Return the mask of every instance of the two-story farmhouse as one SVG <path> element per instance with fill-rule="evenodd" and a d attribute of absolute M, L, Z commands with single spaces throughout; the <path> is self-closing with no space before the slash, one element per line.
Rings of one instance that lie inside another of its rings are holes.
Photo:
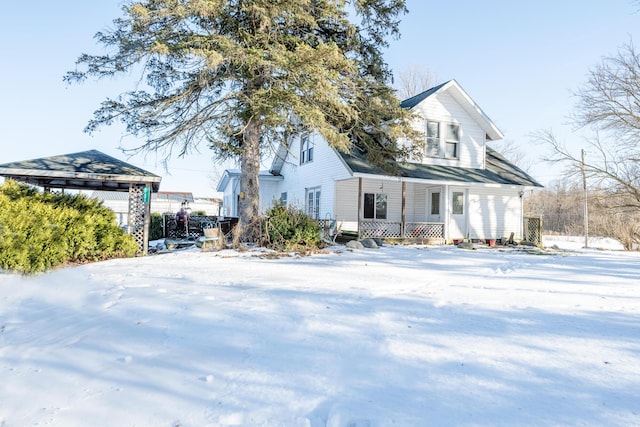
<path fill-rule="evenodd" d="M 261 208 L 266 209 L 276 203 L 293 204 L 304 209 L 311 216 L 320 220 L 333 220 L 339 230 L 356 233 L 361 237 L 406 238 L 452 241 L 466 238 L 484 240 L 506 238 L 512 233 L 519 239 L 523 233 L 523 194 L 528 189 L 542 186 L 531 177 L 488 146 L 488 142 L 503 139 L 503 134 L 454 79 L 401 102 L 402 107 L 414 110 L 417 114 L 416 126 L 426 137 L 424 157 L 419 161 L 396 164 L 398 173 L 392 175 L 371 164 L 358 152 L 342 153 L 332 148 L 316 133 L 303 134 L 290 141 L 288 149 L 282 146 L 274 159 L 270 170 L 260 174 Z M 223 204 L 226 215 L 237 216 L 240 171 L 226 170 L 217 188 L 225 194 Z"/>

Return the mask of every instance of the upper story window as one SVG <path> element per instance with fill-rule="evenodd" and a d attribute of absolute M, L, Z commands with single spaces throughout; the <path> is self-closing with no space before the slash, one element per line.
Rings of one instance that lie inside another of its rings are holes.
<path fill-rule="evenodd" d="M 430 121 L 426 122 L 426 136 L 425 155 L 428 157 L 441 157 L 452 158 L 459 158 L 460 128 L 459 124 Z"/>
<path fill-rule="evenodd" d="M 300 147 L 300 165 L 313 161 L 313 142 L 310 134 L 304 134 L 301 136 Z"/>
<path fill-rule="evenodd" d="M 429 157 L 440 157 L 440 122 L 427 121 L 426 144 L 425 151 L 425 155 Z"/>
<path fill-rule="evenodd" d="M 459 133 L 459 124 L 450 123 L 446 125 L 445 148 L 445 154 L 447 158 L 459 158 L 459 146 L 460 140 Z"/>

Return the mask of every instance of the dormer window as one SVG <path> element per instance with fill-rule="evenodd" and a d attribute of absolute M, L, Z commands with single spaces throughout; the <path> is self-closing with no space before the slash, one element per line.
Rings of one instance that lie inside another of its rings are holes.
<path fill-rule="evenodd" d="M 300 165 L 305 164 L 313 161 L 313 142 L 310 134 L 304 134 L 301 136 L 300 149 Z"/>

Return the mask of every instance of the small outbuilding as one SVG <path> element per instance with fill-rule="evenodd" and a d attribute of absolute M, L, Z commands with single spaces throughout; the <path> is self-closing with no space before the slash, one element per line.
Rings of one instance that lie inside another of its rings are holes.
<path fill-rule="evenodd" d="M 36 159 L 0 164 L 0 176 L 40 187 L 47 191 L 54 189 L 94 190 L 124 192 L 129 192 L 129 218 L 127 230 L 136 240 L 139 246 L 139 252 L 144 254 L 148 253 L 148 243 L 150 219 L 150 208 L 151 194 L 159 191 L 161 177 L 96 150 L 79 152 Z"/>

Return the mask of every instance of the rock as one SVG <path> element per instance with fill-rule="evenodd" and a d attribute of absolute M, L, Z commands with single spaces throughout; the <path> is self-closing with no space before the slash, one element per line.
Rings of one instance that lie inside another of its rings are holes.
<path fill-rule="evenodd" d="M 462 242 L 458 244 L 457 243 L 457 247 L 461 249 L 464 249 L 471 250 L 475 249 L 473 243 L 469 242 Z"/>
<path fill-rule="evenodd" d="M 359 242 L 366 248 L 379 248 L 379 246 L 375 240 L 376 239 L 370 238 L 366 238 L 364 239 L 363 239 Z"/>
<path fill-rule="evenodd" d="M 354 240 L 350 240 L 352 241 L 347 242 L 345 246 L 349 249 L 364 249 L 364 247 L 362 243 L 358 241 Z"/>

